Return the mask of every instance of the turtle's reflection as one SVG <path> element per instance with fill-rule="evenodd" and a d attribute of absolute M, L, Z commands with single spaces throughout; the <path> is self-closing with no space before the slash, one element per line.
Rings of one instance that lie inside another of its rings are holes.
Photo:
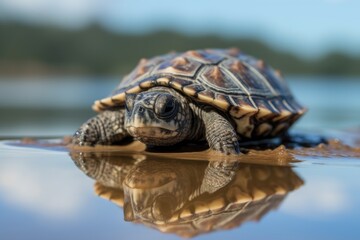
<path fill-rule="evenodd" d="M 227 229 L 238 226 L 247 221 L 258 220 L 270 210 L 276 208 L 283 200 L 289 192 L 301 186 L 304 182 L 292 171 L 291 167 L 257 165 L 234 162 L 227 163 L 200 161 L 185 161 L 170 159 L 153 159 L 141 154 L 124 156 L 113 153 L 84 153 L 74 152 L 70 155 L 78 167 L 89 176 L 96 180 L 95 191 L 98 195 L 115 203 L 124 209 L 125 220 L 144 224 L 164 232 L 175 233 L 184 237 L 191 237 L 196 235 L 221 229 Z"/>

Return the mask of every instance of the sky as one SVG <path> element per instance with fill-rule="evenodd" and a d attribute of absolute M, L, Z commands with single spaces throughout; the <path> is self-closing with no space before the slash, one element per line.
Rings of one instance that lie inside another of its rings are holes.
<path fill-rule="evenodd" d="M 254 0 L 250 1 L 228 0 L 215 1 L 203 0 L 184 0 L 180 1 L 160 0 L 64 0 L 60 1 L 42 0 L 0 0 L 0 20 L 18 20 L 33 23 L 54 24 L 72 28 L 80 27 L 93 22 L 98 22 L 112 30 L 137 34 L 162 29 L 169 29 L 179 31 L 190 35 L 213 34 L 228 38 L 237 37 L 255 37 L 269 44 L 273 47 L 284 50 L 290 50 L 302 56 L 315 57 L 323 54 L 332 49 L 337 49 L 355 55 L 360 54 L 360 33 L 358 25 L 360 21 L 360 1 L 354 0 Z"/>

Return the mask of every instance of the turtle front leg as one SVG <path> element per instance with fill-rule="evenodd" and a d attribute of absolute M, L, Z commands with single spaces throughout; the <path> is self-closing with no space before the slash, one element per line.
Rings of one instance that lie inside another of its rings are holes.
<path fill-rule="evenodd" d="M 73 136 L 72 143 L 77 145 L 84 146 L 92 146 L 98 144 L 109 145 L 118 142 L 127 137 L 130 136 L 126 130 L 124 126 L 124 122 L 125 110 L 119 110 L 113 111 L 107 110 L 90 119 L 86 122 L 77 130 Z"/>
<path fill-rule="evenodd" d="M 239 162 L 211 161 L 210 161 L 206 169 L 200 190 L 201 193 L 207 192 L 211 194 L 215 192 L 229 184 L 234 178 L 239 167 Z"/>
<path fill-rule="evenodd" d="M 210 109 L 207 110 L 205 109 L 202 114 L 204 122 L 205 128 L 205 135 L 208 143 L 211 149 L 227 154 L 239 154 L 240 152 L 237 133 L 231 123 L 223 116 L 214 110 Z"/>

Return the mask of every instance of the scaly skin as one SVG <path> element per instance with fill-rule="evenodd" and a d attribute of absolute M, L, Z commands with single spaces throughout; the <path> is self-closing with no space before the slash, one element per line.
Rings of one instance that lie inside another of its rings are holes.
<path fill-rule="evenodd" d="M 205 172 L 202 184 L 200 188 L 200 192 L 202 193 L 207 192 L 211 194 L 227 185 L 233 180 L 237 170 L 239 166 L 239 162 L 228 162 L 212 161 L 211 163 L 210 161 L 205 171 Z"/>
<path fill-rule="evenodd" d="M 227 154 L 239 154 L 240 150 L 238 142 L 238 137 L 236 132 L 234 128 L 228 120 L 216 111 L 210 108 L 202 110 L 202 115 L 205 127 L 205 133 L 207 141 L 211 149 Z"/>
<path fill-rule="evenodd" d="M 100 113 L 83 124 L 75 133 L 73 137 L 72 143 L 77 145 L 84 146 L 92 146 L 96 144 L 110 145 L 119 142 L 129 136 L 129 135 L 124 126 L 124 119 L 125 109 L 121 109 L 113 111 L 108 110 Z"/>

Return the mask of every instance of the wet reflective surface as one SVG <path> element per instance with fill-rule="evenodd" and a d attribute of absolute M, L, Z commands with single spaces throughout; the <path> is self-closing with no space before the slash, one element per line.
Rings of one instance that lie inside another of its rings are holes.
<path fill-rule="evenodd" d="M 269 166 L 234 162 L 226 163 L 210 163 L 206 161 L 191 161 L 146 159 L 145 155 L 134 155 L 134 158 L 104 155 L 82 154 L 72 154 L 73 159 L 82 171 L 96 180 L 95 187 L 95 193 L 123 208 L 125 221 L 140 223 L 167 233 L 174 233 L 183 237 L 192 237 L 202 233 L 206 233 L 222 229 L 229 229 L 237 227 L 246 222 L 260 220 L 267 212 L 278 207 L 290 191 L 294 190 L 303 185 L 303 181 L 289 167 Z"/>
<path fill-rule="evenodd" d="M 302 137 L 307 135 L 299 135 L 285 146 L 274 143 L 270 144 L 266 150 L 247 146 L 247 153 L 236 159 L 222 159 L 220 163 L 214 160 L 220 157 L 203 149 L 193 152 L 147 152 L 142 144 L 134 143 L 118 147 L 96 148 L 67 148 L 61 139 L 49 140 L 9 140 L 0 142 L 0 239 L 171 239 L 194 236 L 198 239 L 240 238 L 245 239 L 290 239 L 346 239 L 359 237 L 360 204 L 360 135 L 358 131 L 340 132 L 328 131 L 329 143 L 314 144 L 320 139 Z M 302 143 L 315 142 L 307 147 Z"/>

